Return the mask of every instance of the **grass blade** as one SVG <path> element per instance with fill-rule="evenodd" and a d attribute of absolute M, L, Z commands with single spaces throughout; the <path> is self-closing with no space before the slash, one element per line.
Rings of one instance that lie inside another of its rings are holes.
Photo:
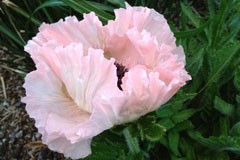
<path fill-rule="evenodd" d="M 110 14 L 101 10 L 87 2 L 88 1 L 81 0 L 77 1 L 69 0 L 62 0 L 65 4 L 72 8 L 76 11 L 82 13 L 87 13 L 92 11 L 95 12 L 98 17 L 105 23 L 110 19 L 115 19 L 113 18 L 115 17 Z"/>
<path fill-rule="evenodd" d="M 5 5 L 13 10 L 24 17 L 28 19 L 36 25 L 39 26 L 41 23 L 42 22 L 34 17 L 31 17 L 31 14 L 28 13 L 13 3 L 11 1 L 10 5 L 9 3 L 5 3 Z"/>
<path fill-rule="evenodd" d="M 200 24 L 200 20 L 198 16 L 192 12 L 192 9 L 188 6 L 183 3 L 180 3 L 182 11 L 191 21 L 196 27 L 199 27 Z"/>
<path fill-rule="evenodd" d="M 8 28 L 10 27 L 7 27 L 0 19 L 0 32 L 4 34 L 18 44 L 18 45 L 22 46 L 25 44 L 19 39 L 18 35 L 13 32 Z"/>

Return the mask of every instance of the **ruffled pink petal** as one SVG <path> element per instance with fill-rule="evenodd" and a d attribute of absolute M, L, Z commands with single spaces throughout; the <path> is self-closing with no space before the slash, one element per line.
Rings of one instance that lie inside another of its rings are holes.
<path fill-rule="evenodd" d="M 154 67 L 159 61 L 159 57 L 161 56 L 161 53 L 159 53 L 158 45 L 156 39 L 157 38 L 151 37 L 149 33 L 145 31 L 140 32 L 135 28 L 133 28 L 129 30 L 125 34 L 121 36 L 117 35 L 110 36 L 105 46 L 105 52 L 109 53 L 111 56 L 115 58 L 117 62 L 123 65 L 128 68 L 134 67 L 135 65 L 139 64 L 144 65 L 150 68 Z"/>
<path fill-rule="evenodd" d="M 95 99 L 94 105 L 98 106 L 99 107 L 95 107 L 91 116 L 88 121 L 86 121 L 80 125 L 79 129 L 77 133 L 79 135 L 80 139 L 87 137 L 89 137 L 90 138 L 93 134 L 94 136 L 102 132 L 102 131 L 103 128 L 108 129 L 114 125 L 120 124 L 122 121 L 122 117 L 119 117 L 119 113 L 121 112 L 122 108 L 125 104 L 127 99 L 123 94 L 124 93 L 120 93 L 120 95 L 115 97 L 110 96 L 111 105 L 108 101 L 109 100 L 99 99 Z M 100 123 L 95 123 L 97 122 L 102 122 Z M 88 131 L 90 132 L 86 132 L 86 130 Z"/>
<path fill-rule="evenodd" d="M 118 63 L 123 65 L 129 68 L 141 62 L 141 58 L 138 52 L 127 35 L 120 36 L 116 35 L 114 35 L 112 36 L 107 41 L 104 50 L 108 55 L 111 55 L 108 57 L 114 57 Z"/>
<path fill-rule="evenodd" d="M 150 66 L 154 66 L 159 56 L 152 48 L 157 49 L 155 48 L 160 47 L 163 45 L 169 46 L 170 52 L 175 55 L 179 61 L 185 62 L 185 56 L 182 47 L 177 47 L 175 43 L 175 38 L 169 27 L 165 18 L 160 14 L 154 10 L 144 7 L 132 7 L 127 4 L 127 9 L 119 9 L 115 10 L 116 19 L 110 21 L 107 25 L 103 27 L 106 34 L 105 39 L 106 43 L 104 51 L 110 55 L 115 58 L 119 63 L 123 64 L 128 67 L 131 67 L 137 64 L 140 64 Z"/>
<path fill-rule="evenodd" d="M 64 150 L 72 144 L 77 147 L 83 147 L 81 142 L 82 141 L 89 140 L 96 135 L 118 123 L 118 119 L 117 115 L 119 108 L 125 102 L 123 98 L 123 93 L 118 89 L 117 84 L 116 68 L 114 64 L 114 59 L 107 60 L 103 55 L 103 51 L 90 48 L 86 56 L 83 55 L 83 49 L 82 44 L 73 43 L 65 47 L 62 46 L 54 41 L 50 41 L 39 48 L 39 52 L 38 57 L 46 63 L 38 63 L 37 70 L 27 75 L 24 86 L 26 90 L 26 97 L 22 100 L 27 104 L 26 109 L 30 116 L 36 120 L 36 126 L 42 135 L 43 143 L 51 145 L 53 150 L 63 153 L 72 157 L 75 155 L 87 155 L 90 149 L 86 150 L 84 149 L 75 153 L 77 149 L 73 148 L 67 152 Z M 63 145 L 58 145 L 58 139 L 65 142 Z M 83 148 L 90 148 L 86 146 Z M 75 144 L 81 144 L 80 146 Z"/>
<path fill-rule="evenodd" d="M 34 118 L 36 123 L 35 124 L 39 131 L 42 135 L 43 143 L 49 145 L 47 144 L 52 144 L 57 141 L 55 140 L 60 138 L 66 142 L 66 143 L 70 143 L 70 139 L 76 139 L 76 132 L 78 129 L 79 124 L 89 118 L 89 114 L 78 109 L 76 105 L 72 101 L 66 94 L 64 90 L 64 85 L 55 75 L 48 66 L 40 62 L 37 66 L 37 70 L 30 73 L 26 76 L 25 81 L 24 87 L 26 91 L 26 97 L 23 98 L 23 102 L 26 103 L 26 109 L 31 118 Z M 60 148 L 57 148 L 58 145 L 56 145 L 55 150 L 60 152 Z M 81 146 L 79 144 L 78 146 L 74 145 L 81 150 Z M 76 154 L 72 152 L 68 152 L 69 155 Z M 66 149 L 68 146 L 60 146 L 61 147 Z M 58 119 L 54 119 L 51 117 L 58 117 Z M 82 152 L 86 152 L 84 149 Z"/>
<path fill-rule="evenodd" d="M 87 56 L 83 56 L 82 45 L 73 43 L 66 47 L 59 46 L 56 44 L 51 42 L 41 48 L 41 52 L 47 64 L 49 64 L 54 71 L 58 76 L 64 83 L 66 85 L 66 89 L 70 96 L 77 105 L 83 107 L 86 112 L 92 112 L 93 108 L 92 100 L 96 97 L 101 97 L 108 100 L 112 97 L 121 96 L 122 92 L 117 88 L 117 83 L 116 68 L 114 64 L 114 59 L 107 60 L 103 55 L 103 51 L 90 48 Z M 49 55 L 47 51 L 52 51 L 53 54 Z M 81 98 L 85 96 L 85 99 Z"/>
<path fill-rule="evenodd" d="M 60 44 L 64 46 L 68 45 L 71 43 L 82 43 L 84 47 L 84 52 L 87 52 L 87 49 L 91 47 L 92 48 L 103 48 L 103 41 L 102 24 L 99 20 L 97 16 L 94 15 L 96 14 L 92 12 L 88 14 L 84 14 L 84 19 L 80 21 L 74 16 L 72 17 L 67 17 L 63 20 L 61 20 L 53 24 L 42 24 L 39 29 L 39 33 L 32 40 L 28 41 L 28 43 L 25 47 L 25 51 L 29 53 L 32 57 L 35 63 L 36 63 L 41 60 L 36 59 L 36 54 L 38 54 L 38 48 L 42 46 L 49 41 L 55 41 Z M 87 33 L 86 31 L 87 28 Z"/>
<path fill-rule="evenodd" d="M 123 83 L 122 85 L 123 91 L 128 98 L 127 101 L 127 105 L 123 106 L 121 111 L 120 111 L 119 115 L 122 119 L 122 122 L 128 122 L 136 119 L 146 114 L 155 110 L 165 103 L 175 94 L 177 90 L 185 84 L 185 81 L 172 77 L 171 81 L 167 85 L 161 77 L 159 72 L 146 69 L 144 66 L 137 66 L 128 71 L 123 78 Z"/>
<path fill-rule="evenodd" d="M 110 27 L 109 26 L 109 30 L 113 33 L 111 34 L 122 34 L 126 33 L 129 29 L 133 28 L 137 28 L 140 33 L 144 30 L 145 30 L 151 34 L 151 36 L 155 36 L 157 40 L 159 45 L 163 44 L 163 43 L 172 47 L 172 48 L 176 48 L 175 39 L 170 29 L 166 19 L 160 14 L 154 10 L 146 7 L 131 7 L 130 5 L 126 5 L 126 9 L 119 9 L 115 10 L 116 19 L 113 21 L 108 22 L 113 24 L 110 25 L 115 27 L 114 28 Z M 123 20 L 128 19 L 130 19 L 124 23 L 125 21 Z"/>
<path fill-rule="evenodd" d="M 73 159 L 77 159 L 86 157 L 91 154 L 91 147 L 90 147 L 92 139 L 88 139 L 84 140 L 81 141 L 76 143 L 72 143 L 68 141 L 64 138 L 59 137 L 53 141 L 49 143 L 48 144 L 49 149 L 51 149 L 51 150 L 63 153 L 65 157 L 71 157 Z"/>

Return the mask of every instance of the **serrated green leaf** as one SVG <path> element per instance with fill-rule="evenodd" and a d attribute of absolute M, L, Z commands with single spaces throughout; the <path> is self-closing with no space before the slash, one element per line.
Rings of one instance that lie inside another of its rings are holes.
<path fill-rule="evenodd" d="M 211 45 L 214 49 L 221 38 L 221 36 L 223 32 L 226 28 L 226 24 L 227 26 L 226 22 L 225 24 L 226 18 L 228 15 L 229 7 L 233 1 L 220 0 L 220 2 L 218 10 L 216 16 L 215 15 L 212 21 L 211 27 L 212 29 L 212 34 L 211 32 L 212 37 L 213 41 L 212 39 L 212 45 Z"/>
<path fill-rule="evenodd" d="M 198 93 L 198 94 L 200 93 L 207 87 L 215 81 L 217 81 L 217 80 L 221 74 L 221 73 L 231 61 L 233 56 L 236 54 L 240 47 L 240 43 L 238 42 L 235 43 L 227 46 L 222 49 L 219 50 L 214 53 L 211 53 L 208 58 L 209 63 L 210 67 L 210 71 L 207 82 L 201 89 Z"/>
<path fill-rule="evenodd" d="M 125 146 L 124 142 L 123 144 L 122 141 L 124 139 L 120 139 L 120 137 L 112 134 L 109 133 L 111 132 L 106 131 L 93 138 L 93 140 L 91 144 L 92 154 L 85 158 L 84 160 L 107 160 L 118 159 L 118 157 L 124 157 L 125 155 L 124 149 L 126 149 Z"/>
<path fill-rule="evenodd" d="M 144 133 L 147 139 L 151 141 L 157 141 L 161 139 L 163 135 L 166 131 L 166 128 L 163 126 L 159 124 L 155 123 L 151 124 L 150 123 L 148 127 L 144 128 Z"/>
<path fill-rule="evenodd" d="M 194 93 L 180 93 L 180 92 L 175 96 L 177 97 L 175 97 L 169 102 L 160 107 L 156 112 L 158 117 L 161 118 L 169 117 L 173 115 L 179 111 L 181 109 L 184 102 L 193 98 L 196 94 Z"/>
<path fill-rule="evenodd" d="M 163 126 L 168 130 L 174 127 L 176 125 L 174 123 L 171 119 L 167 118 L 165 119 L 163 119 L 159 121 L 159 124 Z"/>
<path fill-rule="evenodd" d="M 140 118 L 138 121 L 139 124 L 143 126 L 148 126 L 150 124 L 155 123 L 156 119 L 157 118 L 153 115 L 151 115 L 149 114 L 145 116 Z"/>
<path fill-rule="evenodd" d="M 176 114 L 171 118 L 175 124 L 182 122 L 188 119 L 198 111 L 195 109 L 187 109 L 185 110 L 184 110 L 180 112 L 179 112 Z"/>
<path fill-rule="evenodd" d="M 232 115 L 234 111 L 234 107 L 233 105 L 226 102 L 220 98 L 216 96 L 215 95 L 214 104 L 214 108 L 218 110 L 218 111 L 224 115 L 229 116 L 231 116 Z"/>
<path fill-rule="evenodd" d="M 203 60 L 204 56 L 205 53 L 203 48 L 202 48 L 196 53 L 194 53 L 193 57 L 189 58 L 190 59 L 188 64 L 187 67 L 186 67 L 190 74 L 191 75 L 194 77 L 197 75 L 203 64 Z"/>
<path fill-rule="evenodd" d="M 220 47 L 221 45 L 225 45 L 231 42 L 231 40 L 232 42 L 235 37 L 236 39 L 236 37 L 240 31 L 240 16 L 237 16 L 230 25 L 230 29 L 231 29 L 230 33 L 228 33 L 224 36 L 222 37 L 221 42 L 219 42 Z M 239 15 L 239 14 L 240 13 L 236 14 Z"/>
<path fill-rule="evenodd" d="M 237 154 L 240 154 L 240 137 L 222 136 L 217 137 L 213 136 L 211 136 L 208 138 L 204 138 L 201 134 L 200 132 L 194 131 L 190 131 L 189 130 L 188 135 L 197 142 L 208 148 L 209 148 L 213 150 L 222 151 L 229 151 L 233 152 Z"/>
<path fill-rule="evenodd" d="M 190 129 L 194 129 L 192 128 L 194 127 L 191 121 L 187 120 L 184 121 L 180 123 L 176 124 L 172 130 L 176 132 L 180 132 L 184 130 Z"/>
<path fill-rule="evenodd" d="M 215 52 L 214 51 L 208 54 L 210 54 L 209 59 L 209 63 L 211 71 L 210 72 L 209 79 L 215 78 L 219 75 L 216 74 L 220 74 L 220 73 L 230 62 L 233 56 L 236 54 L 240 47 L 240 43 L 236 42 L 238 43 L 234 43 L 231 45 L 225 46 L 224 48 L 220 49 Z"/>

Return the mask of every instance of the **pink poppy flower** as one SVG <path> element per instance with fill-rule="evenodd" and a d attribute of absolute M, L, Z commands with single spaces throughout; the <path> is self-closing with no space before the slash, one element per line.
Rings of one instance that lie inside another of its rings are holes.
<path fill-rule="evenodd" d="M 115 10 L 116 19 L 110 21 L 104 27 L 94 13 L 85 14 L 83 21 L 78 21 L 76 17 L 68 17 L 53 24 L 45 24 L 41 25 L 39 32 L 33 39 L 28 42 L 25 49 L 31 56 L 35 63 L 37 69 L 27 75 L 24 86 L 26 90 L 26 97 L 22 98 L 26 105 L 26 109 L 30 116 L 35 119 L 37 128 L 42 135 L 43 143 L 48 145 L 50 149 L 62 153 L 67 157 L 76 158 L 80 158 L 85 157 L 91 153 L 90 143 L 93 137 L 105 130 L 110 128 L 115 125 L 132 121 L 150 112 L 155 110 L 170 99 L 177 91 L 181 87 L 191 78 L 184 69 L 185 63 L 185 59 L 184 52 L 181 46 L 177 47 L 175 43 L 175 39 L 166 21 L 162 15 L 151 9 L 140 7 L 135 7 L 127 6 L 127 9 L 119 9 Z"/>

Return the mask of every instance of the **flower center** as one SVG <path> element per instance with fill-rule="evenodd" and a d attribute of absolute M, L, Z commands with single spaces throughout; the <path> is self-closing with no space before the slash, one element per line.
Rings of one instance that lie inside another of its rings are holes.
<path fill-rule="evenodd" d="M 126 67 L 121 64 L 119 64 L 115 62 L 114 64 L 117 68 L 117 74 L 118 80 L 117 85 L 120 90 L 122 90 L 121 83 L 122 85 L 122 79 L 124 75 L 128 70 L 129 69 L 125 68 Z"/>

